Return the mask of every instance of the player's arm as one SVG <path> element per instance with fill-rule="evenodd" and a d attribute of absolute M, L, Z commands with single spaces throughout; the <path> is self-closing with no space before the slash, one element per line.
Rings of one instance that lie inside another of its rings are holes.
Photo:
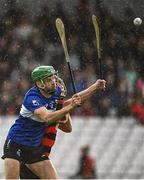
<path fill-rule="evenodd" d="M 72 132 L 72 122 L 70 114 L 68 114 L 70 113 L 66 114 L 65 119 L 67 120 L 63 123 L 59 123 L 59 124 L 58 128 L 67 133 L 68 133 Z"/>
<path fill-rule="evenodd" d="M 104 90 L 106 85 L 106 81 L 104 80 L 99 80 L 101 79 L 98 80 L 93 84 L 86 89 L 78 93 L 77 93 L 81 98 L 82 103 L 89 98 L 96 92 L 100 90 Z M 71 101 L 72 99 L 71 98 L 67 100 L 64 102 L 64 105 L 68 105 Z"/>
<path fill-rule="evenodd" d="M 81 98 L 80 96 L 76 94 L 77 95 L 73 95 L 72 98 L 72 99 L 71 103 L 59 110 L 52 112 L 46 109 L 46 107 L 41 107 L 35 110 L 34 113 L 36 116 L 45 122 L 50 123 L 59 123 L 67 121 L 64 119 L 66 118 L 64 118 L 67 113 L 69 113 L 78 106 L 81 105 Z"/>

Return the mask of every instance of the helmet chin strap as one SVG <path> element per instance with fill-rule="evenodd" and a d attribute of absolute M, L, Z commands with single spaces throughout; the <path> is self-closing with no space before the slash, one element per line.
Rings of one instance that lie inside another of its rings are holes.
<path fill-rule="evenodd" d="M 43 86 L 44 89 L 45 87 L 45 85 L 43 80 L 42 79 L 40 80 Z"/>

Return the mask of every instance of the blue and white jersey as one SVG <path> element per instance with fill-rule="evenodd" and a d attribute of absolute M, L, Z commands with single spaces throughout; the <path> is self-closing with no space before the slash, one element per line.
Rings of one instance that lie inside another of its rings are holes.
<path fill-rule="evenodd" d="M 56 109 L 57 104 L 58 100 L 60 97 L 61 91 L 60 87 L 57 87 L 55 91 L 50 98 L 47 98 L 42 95 L 39 90 L 36 86 L 34 86 L 26 93 L 24 98 L 23 103 L 21 107 L 20 114 L 18 118 L 12 126 L 9 131 L 8 135 L 8 139 L 10 139 L 15 142 L 19 144 L 26 145 L 31 147 L 35 147 L 40 145 L 42 140 L 42 138 L 45 132 L 45 128 L 49 125 L 45 122 L 44 122 L 36 116 L 34 115 L 34 111 L 39 108 L 41 107 L 45 107 L 50 111 L 55 111 Z"/>

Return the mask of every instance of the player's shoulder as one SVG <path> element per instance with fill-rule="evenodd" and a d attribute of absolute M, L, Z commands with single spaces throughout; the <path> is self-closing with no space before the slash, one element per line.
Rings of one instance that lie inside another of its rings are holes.
<path fill-rule="evenodd" d="M 34 86 L 28 90 L 25 95 L 23 101 L 23 105 L 27 106 L 27 104 L 31 104 L 31 103 L 35 105 L 39 104 L 43 102 L 42 99 L 41 94 L 37 87 L 35 86 Z"/>
<path fill-rule="evenodd" d="M 33 94 L 40 94 L 40 93 L 38 89 L 36 86 L 34 86 L 30 88 L 26 93 L 26 95 Z"/>
<path fill-rule="evenodd" d="M 39 97 L 40 97 L 40 92 L 36 86 L 34 86 L 28 90 L 25 95 L 25 100 L 26 98 L 31 96 L 32 98 L 32 96 Z"/>

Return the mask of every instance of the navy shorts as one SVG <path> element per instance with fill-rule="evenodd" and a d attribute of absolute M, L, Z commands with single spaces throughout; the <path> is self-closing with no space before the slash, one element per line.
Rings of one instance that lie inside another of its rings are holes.
<path fill-rule="evenodd" d="M 15 159 L 19 161 L 20 162 L 27 164 L 31 164 L 37 162 L 45 160 L 49 160 L 48 156 L 46 155 L 44 147 L 41 145 L 37 147 L 31 147 L 23 145 L 18 144 L 14 142 L 11 140 L 7 139 L 5 142 L 4 147 L 4 156 L 3 154 L 2 159 L 9 158 Z"/>

